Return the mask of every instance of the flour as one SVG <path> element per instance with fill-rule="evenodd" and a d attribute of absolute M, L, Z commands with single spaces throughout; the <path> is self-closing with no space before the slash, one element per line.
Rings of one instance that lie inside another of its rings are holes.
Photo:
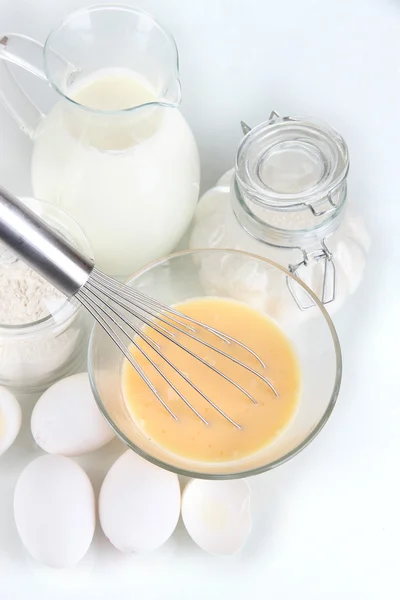
<path fill-rule="evenodd" d="M 11 264 L 3 264 L 0 260 L 0 325 L 24 325 L 42 320 L 59 307 L 66 301 L 62 293 L 57 290 L 40 276 L 21 261 L 17 260 Z"/>
<path fill-rule="evenodd" d="M 56 380 L 73 372 L 82 362 L 85 353 L 88 327 L 82 311 L 39 275 L 22 262 L 5 256 L 0 247 L 0 384 L 25 391 L 39 391 L 50 385 Z"/>
<path fill-rule="evenodd" d="M 286 279 L 280 271 L 268 269 L 256 263 L 250 264 L 247 259 L 235 254 L 218 256 L 208 255 L 200 256 L 201 266 L 200 277 L 207 294 L 233 298 L 249 304 L 258 310 L 264 311 L 282 323 L 283 319 L 296 323 L 310 318 L 318 312 L 310 310 L 300 311 L 288 289 Z M 191 249 L 208 248 L 229 248 L 249 252 L 269 259 L 285 267 L 302 259 L 301 251 L 297 248 L 283 249 L 270 246 L 251 236 L 241 225 L 232 208 L 230 185 L 232 174 L 232 170 L 223 176 L 215 187 L 206 192 L 199 201 L 192 227 L 189 245 Z M 362 218 L 352 208 L 348 207 L 337 230 L 327 240 L 327 244 L 334 257 L 336 272 L 336 293 L 334 301 L 326 305 L 326 309 L 332 314 L 341 308 L 349 296 L 356 290 L 362 279 L 370 243 L 369 236 Z M 319 223 L 325 216 L 316 219 L 310 211 L 277 212 L 256 206 L 251 208 L 264 223 L 286 230 L 298 231 Z M 324 278 L 324 261 L 311 260 L 308 267 L 301 270 L 299 274 L 305 283 L 321 298 Z"/>

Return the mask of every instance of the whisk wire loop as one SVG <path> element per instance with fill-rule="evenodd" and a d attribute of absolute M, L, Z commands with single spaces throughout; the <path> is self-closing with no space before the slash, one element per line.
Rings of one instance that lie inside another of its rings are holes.
<path fill-rule="evenodd" d="M 133 330 L 135 334 L 148 344 L 158 355 L 164 361 L 218 412 L 232 424 L 237 428 L 241 429 L 240 425 L 232 419 L 217 405 L 193 382 L 160 351 L 159 345 L 152 340 L 139 328 L 134 325 L 117 312 L 111 307 L 108 308 L 126 325 Z M 134 336 L 130 335 L 117 321 L 117 320 L 109 314 L 108 317 L 117 328 L 123 333 L 166 382 L 193 412 L 202 420 L 204 424 L 209 425 L 209 423 L 183 395 L 154 361 L 137 342 Z M 99 312 L 95 307 L 101 309 L 101 305 L 90 297 L 83 289 L 78 292 L 79 298 L 84 298 L 86 305 L 98 314 Z M 134 360 L 129 350 L 125 348 L 124 355 L 130 354 L 129 363 L 135 362 L 134 369 L 138 363 Z M 166 404 L 162 399 L 162 404 L 175 419 L 178 420 L 176 415 Z M 96 294 L 93 291 L 92 294 L 98 301 L 103 302 L 103 300 Z M 218 374 L 225 377 L 223 373 L 217 370 Z M 153 384 L 150 389 L 154 392 L 155 388 Z M 160 396 L 157 391 L 156 395 L 159 400 Z M 241 386 L 236 387 L 242 391 Z M 232 381 L 234 385 L 238 384 Z M 142 373 L 143 370 L 139 368 Z M 231 381 L 228 377 L 227 380 Z"/>
<path fill-rule="evenodd" d="M 144 331 L 143 324 L 159 335 L 172 342 L 195 359 L 231 384 L 256 405 L 256 399 L 234 380 L 183 343 L 176 336 L 177 332 L 221 355 L 250 372 L 263 381 L 277 398 L 278 394 L 272 383 L 258 371 L 220 348 L 199 337 L 198 330 L 203 330 L 229 344 L 237 344 L 252 355 L 265 368 L 264 363 L 254 351 L 235 339 L 178 311 L 127 286 L 116 281 L 94 268 L 85 285 L 76 293 L 76 297 L 91 313 L 115 343 L 171 416 L 177 420 L 177 416 L 160 394 L 133 356 L 129 348 L 133 345 L 192 412 L 205 424 L 210 424 L 207 420 L 188 400 L 145 350 L 142 344 L 138 343 L 139 338 L 153 350 L 173 371 L 196 391 L 215 410 L 237 428 L 242 428 L 207 395 L 180 369 L 162 352 L 159 344 Z M 129 346 L 123 339 L 130 341 Z M 189 320 L 190 326 L 184 321 Z"/>

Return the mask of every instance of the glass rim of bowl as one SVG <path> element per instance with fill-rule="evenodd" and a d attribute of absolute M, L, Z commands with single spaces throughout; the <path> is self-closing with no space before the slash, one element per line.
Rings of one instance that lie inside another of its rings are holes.
<path fill-rule="evenodd" d="M 87 362 L 90 383 L 95 400 L 101 412 L 119 439 L 130 449 L 146 460 L 159 467 L 179 475 L 197 479 L 220 480 L 238 479 L 261 474 L 283 464 L 298 454 L 312 442 L 324 427 L 333 411 L 340 391 L 342 376 L 342 351 L 336 329 L 328 312 L 315 294 L 305 283 L 276 262 L 258 255 L 240 250 L 217 248 L 186 250 L 173 253 L 152 262 L 137 271 L 127 278 L 124 283 L 128 284 L 157 266 L 176 258 L 193 255 L 204 254 L 230 253 L 261 261 L 279 270 L 299 284 L 314 302 L 321 313 L 329 329 L 332 338 L 336 361 L 336 372 L 332 392 L 326 408 L 321 417 L 305 438 L 292 449 L 277 459 L 263 465 L 241 471 L 225 473 L 208 473 L 179 467 L 153 456 L 139 447 L 123 433 L 115 423 L 104 406 L 96 386 L 92 361 L 94 335 L 96 328 L 101 326 L 96 323 L 92 330 L 89 341 Z"/>
<path fill-rule="evenodd" d="M 46 330 L 57 330 L 66 326 L 78 313 L 82 311 L 82 307 L 76 299 L 72 298 L 65 298 L 61 305 L 50 314 L 38 320 L 20 324 L 4 324 L 0 323 L 0 336 L 7 337 L 19 337 L 30 336 L 46 332 Z M 39 212 L 40 216 L 53 227 L 57 228 L 56 219 L 51 219 L 40 213 L 44 208 L 44 211 L 54 211 L 60 219 L 59 220 L 65 231 L 71 235 L 70 242 L 80 247 L 79 249 L 89 255 L 93 255 L 93 251 L 87 238 L 78 222 L 65 210 L 59 206 L 47 201 L 42 200 L 33 196 L 19 196 L 19 199 L 30 208 L 36 212 L 35 205 Z M 72 224 L 74 228 L 74 237 L 72 238 L 71 228 Z M 59 232 L 63 235 L 63 231 Z"/>

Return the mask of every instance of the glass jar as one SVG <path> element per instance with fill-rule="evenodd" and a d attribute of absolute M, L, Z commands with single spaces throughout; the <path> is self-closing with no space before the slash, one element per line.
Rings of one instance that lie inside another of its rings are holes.
<path fill-rule="evenodd" d="M 246 134 L 238 149 L 235 168 L 224 175 L 215 187 L 208 191 L 199 201 L 192 228 L 190 242 L 190 248 L 218 247 L 245 250 L 275 260 L 305 282 L 332 312 L 340 307 L 348 295 L 354 291 L 361 280 L 370 240 L 362 219 L 347 207 L 347 177 L 349 169 L 348 149 L 342 137 L 328 125 L 315 119 L 292 117 L 280 117 L 273 112 L 270 120 L 251 129 L 243 124 Z M 257 281 L 257 274 L 244 272 L 236 265 L 231 279 L 240 296 L 241 281 L 251 279 L 254 293 L 264 285 L 273 287 L 274 282 Z M 297 307 L 306 312 L 315 304 L 294 281 L 288 278 L 287 283 Z M 212 273 L 214 287 L 218 277 L 226 281 L 226 273 Z"/>
<path fill-rule="evenodd" d="M 40 320 L 20 325 L 1 324 L 1 307 L 0 311 L 0 384 L 22 393 L 39 393 L 59 379 L 75 372 L 85 364 L 88 336 L 90 328 L 90 320 L 85 311 L 76 300 L 59 297 L 56 301 L 49 296 L 49 314 Z M 86 238 L 77 223 L 62 210 L 50 204 L 26 197 L 23 201 L 76 247 L 88 256 L 92 256 L 92 251 Z M 8 269 L 14 269 L 18 260 L 7 250 L 2 247 L 0 257 L 4 274 Z M 31 285 L 22 282 L 21 286 Z"/>

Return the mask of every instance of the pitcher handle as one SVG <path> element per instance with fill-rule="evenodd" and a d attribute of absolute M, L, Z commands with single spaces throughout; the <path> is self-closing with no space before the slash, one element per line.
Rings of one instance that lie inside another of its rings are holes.
<path fill-rule="evenodd" d="M 48 80 L 43 70 L 43 45 L 32 38 L 23 35 L 11 33 L 0 35 L 0 102 L 25 134 L 32 138 L 39 123 L 44 115 L 23 89 L 10 69 L 8 63 L 21 67 L 48 84 Z"/>

